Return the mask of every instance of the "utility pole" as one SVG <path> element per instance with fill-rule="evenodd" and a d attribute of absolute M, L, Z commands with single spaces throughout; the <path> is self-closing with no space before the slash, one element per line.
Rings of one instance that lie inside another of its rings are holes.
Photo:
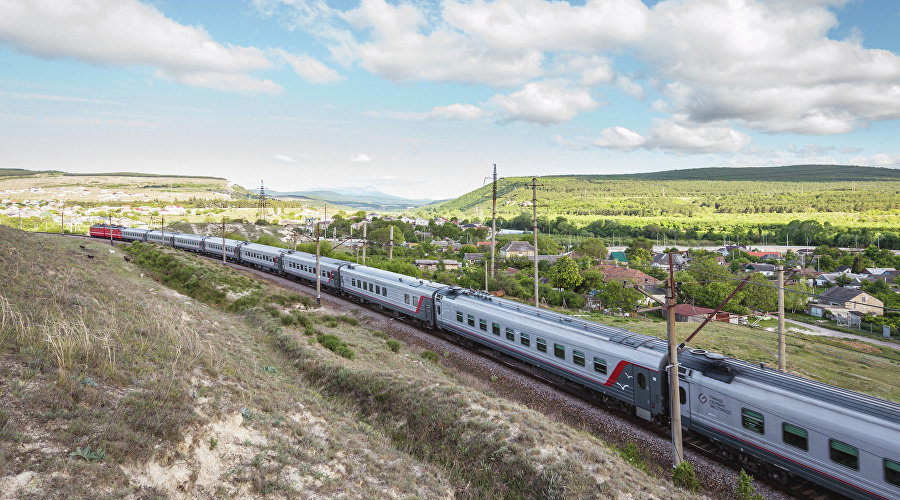
<path fill-rule="evenodd" d="M 393 235 L 394 231 L 394 226 L 392 225 L 388 227 L 390 227 L 390 231 L 389 252 L 389 261 L 392 261 L 393 242 L 394 238 Z"/>
<path fill-rule="evenodd" d="M 65 213 L 65 201 L 62 206 L 61 217 L 61 219 L 60 234 L 64 234 L 64 230 L 65 224 L 64 219 Z"/>
<path fill-rule="evenodd" d="M 161 242 L 163 246 L 165 246 L 165 242 L 164 225 L 164 215 L 162 215 L 161 218 L 161 228 L 160 226 L 161 234 Z"/>
<path fill-rule="evenodd" d="M 363 245 L 362 264 L 365 265 L 366 261 L 367 238 L 367 226 L 368 222 L 366 222 L 363 227 Z"/>
<path fill-rule="evenodd" d="M 536 190 L 537 186 L 536 181 L 536 177 L 532 177 L 532 182 L 533 198 L 532 202 L 533 210 L 533 224 L 534 246 L 534 304 L 536 308 L 539 308 L 539 287 L 538 264 L 538 237 L 537 226 L 536 209 L 537 205 L 536 200 Z"/>
<path fill-rule="evenodd" d="M 488 264 L 487 259 L 484 259 L 485 269 L 485 292 L 487 293 L 489 292 L 488 277 Z"/>
<path fill-rule="evenodd" d="M 491 270 L 491 276 L 493 279 L 495 267 L 495 256 L 496 234 L 496 214 L 497 192 L 497 169 L 496 164 L 493 164 L 493 177 L 492 200 L 492 220 L 491 243 L 491 262 L 490 266 Z"/>
<path fill-rule="evenodd" d="M 776 269 L 778 274 L 778 360 L 779 371 L 785 371 L 786 359 L 785 339 L 784 304 L 784 269 L 783 265 L 778 265 Z"/>
<path fill-rule="evenodd" d="M 226 249 L 225 226 L 225 219 L 223 215 L 222 222 L 222 254 L 223 258 L 222 261 L 223 265 L 227 265 L 226 254 Z"/>
<path fill-rule="evenodd" d="M 113 231 L 112 224 L 112 218 L 110 214 L 109 216 L 109 225 L 110 245 L 113 246 L 114 246 L 113 240 L 113 236 L 112 231 Z"/>
<path fill-rule="evenodd" d="M 317 222 L 315 231 L 316 243 L 316 298 L 317 306 L 321 306 L 320 290 L 321 292 L 321 278 L 320 255 L 320 236 L 319 232 L 320 228 L 319 222 Z"/>
<path fill-rule="evenodd" d="M 678 467 L 683 460 L 682 437 L 678 367 L 675 324 L 675 292 L 674 275 L 671 251 L 668 256 L 669 272 L 669 285 L 666 299 L 667 311 L 667 331 L 669 358 L 670 411 L 673 451 L 673 467 Z"/>

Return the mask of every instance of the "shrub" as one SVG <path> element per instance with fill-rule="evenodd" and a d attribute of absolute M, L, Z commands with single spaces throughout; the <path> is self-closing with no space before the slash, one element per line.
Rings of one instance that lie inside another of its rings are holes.
<path fill-rule="evenodd" d="M 316 340 L 325 348 L 339 355 L 348 359 L 354 359 L 355 354 L 339 337 L 329 334 L 319 334 Z"/>
<path fill-rule="evenodd" d="M 674 484 L 682 488 L 692 491 L 697 491 L 700 487 L 699 481 L 697 480 L 693 466 L 688 461 L 683 461 L 680 465 L 672 470 L 672 479 Z"/>
<path fill-rule="evenodd" d="M 378 331 L 372 331 L 372 335 L 379 338 L 388 339 L 388 335 L 384 332 Z"/>
<path fill-rule="evenodd" d="M 421 357 L 428 361 L 435 363 L 439 362 L 440 356 L 435 352 L 430 350 L 426 350 L 421 353 Z"/>
<path fill-rule="evenodd" d="M 764 500 L 764 496 L 758 493 L 752 483 L 753 477 L 749 475 L 742 469 L 738 478 L 737 499 L 740 500 Z"/>
<path fill-rule="evenodd" d="M 395 353 L 399 352 L 400 348 L 401 348 L 401 344 L 399 341 L 392 339 L 387 339 L 386 344 L 391 351 Z"/>

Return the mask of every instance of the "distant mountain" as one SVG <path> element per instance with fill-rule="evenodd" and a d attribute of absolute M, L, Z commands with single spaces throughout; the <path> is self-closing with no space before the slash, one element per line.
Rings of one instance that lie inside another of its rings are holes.
<path fill-rule="evenodd" d="M 326 202 L 330 204 L 368 210 L 396 210 L 422 206 L 435 202 L 430 199 L 408 199 L 387 194 L 380 191 L 374 186 L 365 187 L 332 188 L 287 192 L 271 191 L 269 195 L 279 198 L 306 199 Z"/>

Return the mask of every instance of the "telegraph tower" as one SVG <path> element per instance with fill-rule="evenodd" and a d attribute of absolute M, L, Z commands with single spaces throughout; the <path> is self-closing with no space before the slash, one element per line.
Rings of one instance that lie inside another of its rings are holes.
<path fill-rule="evenodd" d="M 263 180 L 261 180 L 261 184 L 259 190 L 258 207 L 257 220 L 261 219 L 266 220 L 268 212 L 269 206 L 269 201 L 265 191 Z"/>

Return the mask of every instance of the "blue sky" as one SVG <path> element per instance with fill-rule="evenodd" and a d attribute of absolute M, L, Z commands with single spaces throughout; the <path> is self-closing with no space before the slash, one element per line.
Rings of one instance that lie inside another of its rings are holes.
<path fill-rule="evenodd" d="M 757 166 L 814 163 L 842 163 L 899 167 L 900 155 L 900 3 L 893 0 L 591 0 L 585 1 L 501 0 L 405 1 L 383 0 L 155 0 L 0 0 L 0 167 L 96 172 L 133 171 L 223 176 L 252 189 L 263 179 L 268 187 L 283 190 L 374 185 L 387 193 L 410 197 L 451 198 L 481 185 L 495 162 L 501 176 L 625 173 L 712 166 Z"/>

